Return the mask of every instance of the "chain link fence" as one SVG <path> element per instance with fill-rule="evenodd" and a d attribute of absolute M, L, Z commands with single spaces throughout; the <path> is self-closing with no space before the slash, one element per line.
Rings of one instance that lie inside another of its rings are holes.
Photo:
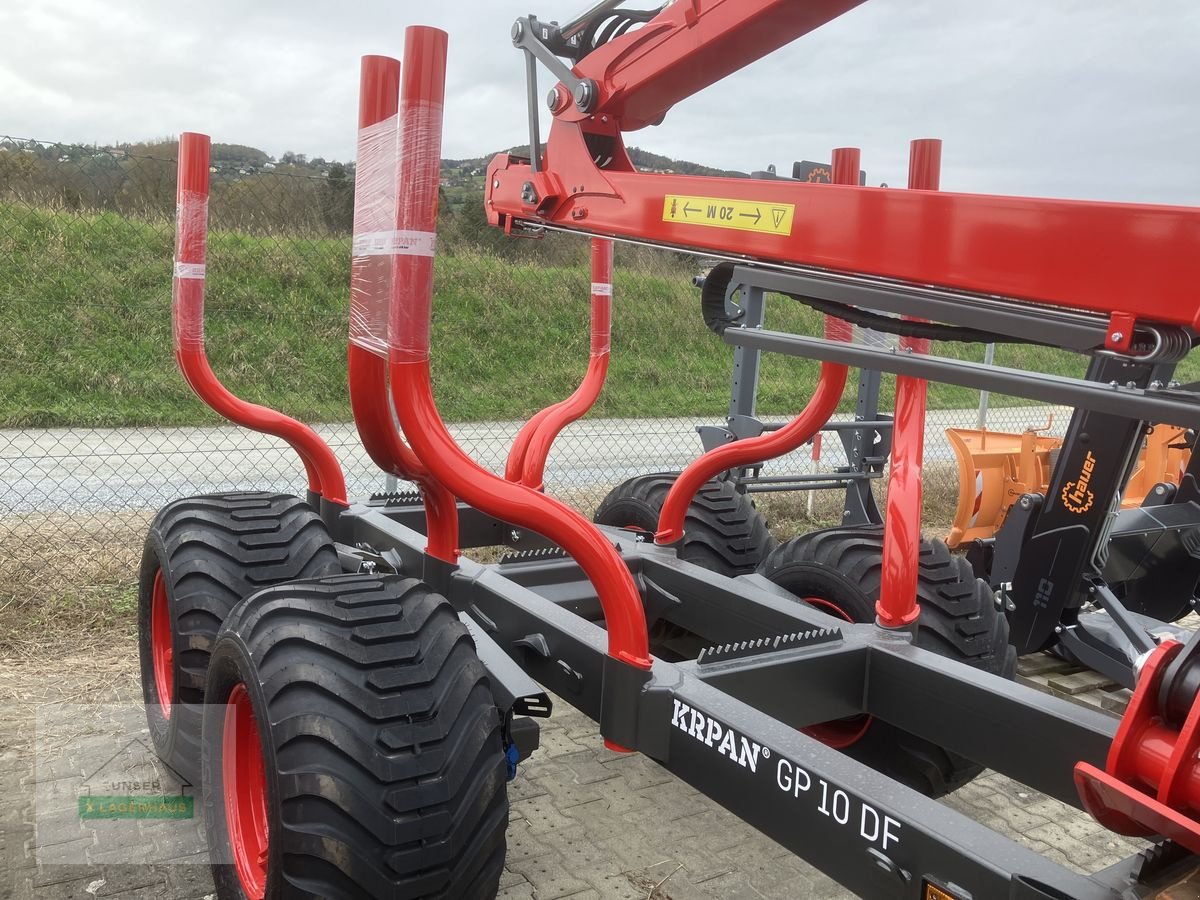
<path fill-rule="evenodd" d="M 93 585 L 131 582 L 146 524 L 156 509 L 175 498 L 199 492 L 245 489 L 304 490 L 303 473 L 292 453 L 278 441 L 224 425 L 193 396 L 177 372 L 171 350 L 170 303 L 175 179 L 174 142 L 110 150 L 0 136 L 0 546 L 0 607 L 31 595 L 61 598 Z M 344 463 L 352 496 L 383 490 L 387 482 L 365 456 L 351 422 L 344 375 L 354 166 L 293 157 L 275 163 L 249 148 L 214 146 L 206 335 L 213 367 L 234 392 L 314 423 Z M 484 226 L 481 203 L 469 203 L 479 172 L 447 168 L 435 297 L 434 372 L 439 404 L 466 449 L 483 464 L 499 472 L 518 425 L 542 406 L 570 394 L 586 366 L 589 283 L 586 241 L 556 234 L 541 241 L 512 241 Z M 610 487 L 632 474 L 681 468 L 701 451 L 696 425 L 724 423 L 733 351 L 704 329 L 691 277 L 699 271 L 697 259 L 625 245 L 617 253 L 613 359 L 608 386 L 594 413 L 564 432 L 547 466 L 547 489 L 588 512 Z M 936 388 L 931 396 L 926 482 L 933 522 L 946 524 L 957 493 L 957 475 L 942 430 L 976 425 L 978 393 Z M 759 397 L 763 419 L 778 420 L 807 401 L 817 368 L 806 360 L 764 358 Z M 1047 424 L 1049 411 L 993 397 L 986 424 L 1002 431 Z M 845 460 L 828 439 L 820 461 L 807 448 L 770 466 L 773 473 L 828 471 Z M 812 327 L 815 314 L 783 302 L 769 309 L 767 327 Z M 1051 429 L 1061 435 L 1067 416 L 1058 410 Z M 818 508 L 840 508 L 840 497 Z M 852 418 L 852 390 L 844 414 Z"/>

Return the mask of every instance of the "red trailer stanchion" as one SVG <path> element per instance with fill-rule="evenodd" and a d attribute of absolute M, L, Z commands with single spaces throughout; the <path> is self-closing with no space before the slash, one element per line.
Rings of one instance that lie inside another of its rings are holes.
<path fill-rule="evenodd" d="M 926 419 L 927 381 L 921 378 L 898 376 L 896 382 L 893 442 L 886 503 L 884 538 L 882 552 L 883 577 L 876 611 L 879 623 L 885 628 L 902 629 L 916 621 L 920 613 L 917 596 L 922 495 L 921 479 Z M 940 186 L 941 140 L 923 139 L 911 143 L 908 185 L 909 190 L 937 191 Z M 928 354 L 930 344 L 929 339 L 901 338 L 901 352 Z"/>
<path fill-rule="evenodd" d="M 710 479 L 726 470 L 774 458 L 793 451 L 810 441 L 836 410 L 843 394 L 848 373 L 848 366 L 823 361 L 820 368 L 818 383 L 811 400 L 795 419 L 777 431 L 727 444 L 705 453 L 686 468 L 672 486 L 663 503 L 655 543 L 672 544 L 682 538 L 684 521 L 689 506 L 700 487 Z M 835 184 L 859 184 L 860 152 L 857 148 L 838 148 L 833 153 L 833 177 Z M 825 321 L 825 338 L 848 341 L 852 338 L 852 329 L 845 321 L 826 316 Z"/>
<path fill-rule="evenodd" d="M 537 491 L 499 478 L 474 462 L 454 441 L 439 415 L 432 392 L 429 360 L 433 262 L 435 248 L 447 34 L 431 27 L 410 27 L 406 33 L 400 116 L 400 152 L 403 160 L 397 185 L 395 264 L 388 335 L 392 395 L 400 423 L 418 457 L 452 492 L 485 513 L 547 536 L 574 558 L 595 587 L 605 616 L 609 644 L 605 691 L 610 683 L 636 684 L 649 677 L 650 661 L 646 623 L 637 587 L 613 545 L 579 513 Z M 608 715 L 618 712 L 607 707 L 601 715 L 601 730 L 610 744 Z"/>
<path fill-rule="evenodd" d="M 312 429 L 278 411 L 242 400 L 226 389 L 212 370 L 207 358 L 204 339 L 204 311 L 209 187 L 210 139 L 207 135 L 189 132 L 181 135 L 179 143 L 176 237 L 172 307 L 175 353 L 180 370 L 196 394 L 216 412 L 238 425 L 281 438 L 289 443 L 304 463 L 311 495 L 341 505 L 346 504 L 346 487 L 340 464 L 330 448 Z"/>
<path fill-rule="evenodd" d="M 531 419 L 518 433 L 508 457 L 505 476 L 507 480 L 521 483 L 539 490 L 543 488 L 544 467 L 551 447 L 563 428 L 585 415 L 595 403 L 604 385 L 611 352 L 611 329 L 613 286 L 613 241 L 594 237 L 591 242 L 591 346 L 588 369 L 581 384 L 570 397 L 543 410 Z"/>
<path fill-rule="evenodd" d="M 429 555 L 453 563 L 458 557 L 458 512 L 455 497 L 431 475 L 398 433 L 393 417 L 387 382 L 387 329 L 393 266 L 391 233 L 394 224 L 400 61 L 382 56 L 366 56 L 362 59 L 355 196 L 354 246 L 351 275 L 351 322 L 348 352 L 348 384 L 353 414 L 365 451 L 380 468 L 397 477 L 418 483 L 426 511 Z"/>

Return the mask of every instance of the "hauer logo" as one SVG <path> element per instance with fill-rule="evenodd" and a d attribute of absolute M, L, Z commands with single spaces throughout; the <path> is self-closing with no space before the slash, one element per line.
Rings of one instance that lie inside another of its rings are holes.
<path fill-rule="evenodd" d="M 770 758 L 770 750 L 749 739 L 678 699 L 674 699 L 672 725 L 709 747 L 714 748 L 743 768 L 756 772 L 760 758 Z"/>
<path fill-rule="evenodd" d="M 1066 482 L 1061 492 L 1061 500 L 1068 511 L 1081 515 L 1087 512 L 1092 506 L 1094 502 L 1094 494 L 1088 487 L 1096 465 L 1096 459 L 1090 450 L 1088 451 L 1082 466 L 1078 480 Z"/>

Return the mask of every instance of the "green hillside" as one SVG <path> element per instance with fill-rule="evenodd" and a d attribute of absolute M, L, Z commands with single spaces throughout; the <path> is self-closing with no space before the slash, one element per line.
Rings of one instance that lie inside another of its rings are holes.
<path fill-rule="evenodd" d="M 144 224 L 110 213 L 89 216 L 0 203 L 0 427 L 212 424 L 217 419 L 193 397 L 173 365 L 169 314 L 172 236 L 170 223 Z M 309 421 L 349 421 L 345 371 L 349 265 L 349 239 L 255 236 L 218 229 L 210 237 L 207 339 L 213 367 L 232 389 L 248 399 L 275 406 Z M 521 419 L 574 389 L 587 361 L 589 273 L 583 265 L 508 260 L 452 246 L 437 259 L 434 334 L 435 389 L 446 420 Z M 725 413 L 732 350 L 703 327 L 689 259 L 618 248 L 612 366 L 608 385 L 594 415 L 648 417 Z M 777 414 L 800 408 L 812 392 L 817 364 L 773 356 L 763 367 L 760 408 Z M 1002 346 L 997 363 L 1065 373 L 1081 373 L 1082 360 L 1056 351 Z M 816 334 L 819 316 L 789 301 L 777 300 L 770 309 L 768 326 Z M 978 400 L 973 391 L 934 385 L 930 407 L 970 407 Z M 978 360 L 980 346 L 950 348 Z M 583 259 L 584 253 L 552 254 Z"/>

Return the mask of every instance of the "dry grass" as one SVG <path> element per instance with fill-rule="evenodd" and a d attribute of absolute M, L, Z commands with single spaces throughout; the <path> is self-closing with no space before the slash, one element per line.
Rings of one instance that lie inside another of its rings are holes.
<path fill-rule="evenodd" d="M 11 726 L 0 730 L 0 748 L 28 754 L 36 735 L 35 721 L 38 709 L 47 705 L 140 703 L 136 638 L 136 579 L 141 550 L 151 511 L 122 514 L 89 515 L 41 514 L 4 522 L 4 542 L 0 557 L 0 707 L 0 724 Z"/>
<path fill-rule="evenodd" d="M 16 666 L 35 673 L 42 664 L 56 664 L 62 672 L 64 660 L 85 652 L 88 659 L 105 656 L 107 645 L 126 653 L 135 630 L 137 568 L 151 511 L 120 514 L 89 515 L 41 514 L 5 524 L 5 542 L 0 558 L 0 664 Z"/>
<path fill-rule="evenodd" d="M 119 635 L 109 640 L 88 640 L 89 652 L 61 655 L 48 653 L 0 656 L 0 703 L 47 704 L 140 702 L 141 690 L 139 681 L 136 643 L 133 635 Z"/>

